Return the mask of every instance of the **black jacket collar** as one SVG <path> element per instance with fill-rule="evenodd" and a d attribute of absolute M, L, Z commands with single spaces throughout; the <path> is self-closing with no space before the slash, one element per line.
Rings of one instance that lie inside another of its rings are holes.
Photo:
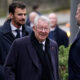
<path fill-rule="evenodd" d="M 11 28 L 10 24 L 11 20 L 9 19 L 10 20 L 6 20 L 2 27 L 0 28 L 0 32 L 4 34 L 9 33 L 11 33 Z M 32 30 L 29 28 L 25 25 L 23 25 L 22 29 L 22 33 L 27 33 L 27 34 Z"/>

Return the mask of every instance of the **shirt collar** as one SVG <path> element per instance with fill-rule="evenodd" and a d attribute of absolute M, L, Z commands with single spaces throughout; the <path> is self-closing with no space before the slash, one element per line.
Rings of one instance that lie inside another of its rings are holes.
<path fill-rule="evenodd" d="M 45 41 L 43 41 L 42 44 L 45 45 Z"/>
<path fill-rule="evenodd" d="M 56 29 L 54 28 L 50 28 L 50 31 L 54 31 Z"/>
<path fill-rule="evenodd" d="M 35 25 L 32 23 L 31 22 L 30 27 L 33 27 Z"/>
<path fill-rule="evenodd" d="M 42 41 L 44 42 L 39 42 L 42 43 L 44 46 L 46 41 L 46 40 Z"/>

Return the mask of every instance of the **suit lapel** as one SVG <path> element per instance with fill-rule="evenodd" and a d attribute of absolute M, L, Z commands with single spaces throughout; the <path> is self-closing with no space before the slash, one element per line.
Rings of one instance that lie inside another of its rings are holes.
<path fill-rule="evenodd" d="M 53 72 L 55 73 L 57 72 L 55 72 L 56 70 L 55 64 L 56 66 L 55 59 L 55 55 L 56 53 L 55 48 L 50 42 L 50 47 L 51 59 L 53 68 Z M 55 79 L 56 80 L 56 75 L 57 74 L 53 74 Z"/>
<path fill-rule="evenodd" d="M 2 32 L 4 39 L 5 39 L 10 43 L 12 43 L 15 38 L 16 37 L 12 34 L 11 30 L 10 21 L 6 21 L 8 22 L 5 22 L 4 26 L 2 28 Z"/>
<path fill-rule="evenodd" d="M 28 34 L 28 32 L 24 31 L 22 33 L 22 37 L 29 35 Z"/>
<path fill-rule="evenodd" d="M 27 35 L 29 35 L 29 33 L 28 29 L 26 25 L 23 25 L 22 28 L 22 35 L 23 37 Z"/>
<path fill-rule="evenodd" d="M 31 45 L 31 41 L 29 37 L 27 40 L 27 45 L 26 46 L 29 52 L 29 54 L 33 62 L 36 66 L 39 70 L 40 65 L 39 67 L 39 61 L 38 63 L 39 60 L 36 52 L 32 44 Z"/>
<path fill-rule="evenodd" d="M 10 43 L 11 43 L 15 40 L 15 36 L 11 33 L 6 33 L 4 36 L 5 39 Z"/>

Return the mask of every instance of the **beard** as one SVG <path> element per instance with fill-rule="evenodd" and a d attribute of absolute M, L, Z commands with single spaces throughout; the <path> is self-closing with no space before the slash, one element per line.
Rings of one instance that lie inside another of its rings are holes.
<path fill-rule="evenodd" d="M 80 26 L 80 23 L 78 22 L 77 21 L 77 25 Z"/>
<path fill-rule="evenodd" d="M 20 26 L 25 24 L 25 19 L 24 18 L 20 19 L 17 19 L 14 15 L 13 21 L 16 25 Z"/>
<path fill-rule="evenodd" d="M 23 20 L 16 21 L 16 23 L 19 27 L 20 26 L 25 24 L 25 19 L 21 19 Z"/>

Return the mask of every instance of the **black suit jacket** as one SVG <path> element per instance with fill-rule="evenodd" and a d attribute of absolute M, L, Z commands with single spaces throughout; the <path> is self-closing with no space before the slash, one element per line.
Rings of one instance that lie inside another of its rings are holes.
<path fill-rule="evenodd" d="M 52 35 L 50 31 L 49 36 L 50 39 L 50 36 L 53 36 L 51 39 L 55 40 L 57 42 L 58 46 L 65 45 L 63 46 L 68 47 L 69 41 L 69 39 L 65 31 L 64 31 L 57 26 L 56 27 L 53 34 Z"/>
<path fill-rule="evenodd" d="M 41 66 L 40 61 L 37 54 L 35 49 L 33 45 L 32 44 L 30 37 L 26 36 L 28 37 L 26 37 L 19 39 L 15 40 L 11 48 L 5 63 L 5 68 L 6 80 L 42 80 L 40 79 L 42 74 L 42 73 L 41 69 L 42 70 Z M 54 41 L 50 41 L 50 54 L 53 67 L 53 71 L 55 80 L 59 80 L 58 77 L 59 79 L 58 70 L 58 52 L 57 54 L 58 49 L 57 45 Z"/>
<path fill-rule="evenodd" d="M 12 33 L 11 31 L 11 27 L 10 24 L 11 20 L 7 20 L 9 21 L 6 21 L 2 27 L 0 27 L 0 80 L 4 80 L 3 77 L 4 79 L 3 74 L 4 74 L 3 71 L 3 66 L 4 62 L 9 50 L 12 43 L 16 38 Z M 23 28 L 22 31 L 22 36 L 26 36 L 30 34 L 31 33 L 31 29 L 30 29 L 24 25 L 22 28 Z"/>
<path fill-rule="evenodd" d="M 80 30 L 77 36 L 71 46 L 69 53 L 69 59 L 68 63 L 69 73 L 69 80 L 80 80 Z"/>

